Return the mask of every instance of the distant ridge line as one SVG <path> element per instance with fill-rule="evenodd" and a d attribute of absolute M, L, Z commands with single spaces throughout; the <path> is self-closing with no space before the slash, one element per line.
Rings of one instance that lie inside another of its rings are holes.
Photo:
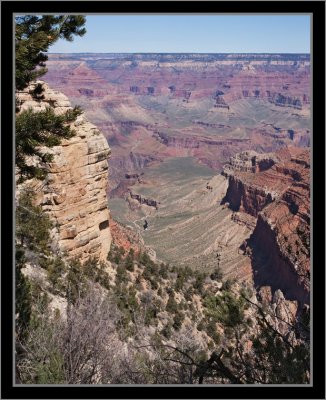
<path fill-rule="evenodd" d="M 78 53 L 48 53 L 50 58 L 57 59 L 71 58 L 76 59 L 83 57 L 88 58 L 103 58 L 114 59 L 139 60 L 154 60 L 162 62 L 174 60 L 178 56 L 182 56 L 182 60 L 195 60 L 212 61 L 235 60 L 249 61 L 253 59 L 264 61 L 269 61 L 273 60 L 282 61 L 310 61 L 310 53 L 115 53 L 117 52 L 109 53 L 105 52 L 101 53 L 95 52 L 80 52 Z"/>

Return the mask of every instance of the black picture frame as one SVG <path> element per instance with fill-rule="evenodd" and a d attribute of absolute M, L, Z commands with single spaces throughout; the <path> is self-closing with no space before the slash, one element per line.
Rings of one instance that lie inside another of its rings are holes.
<path fill-rule="evenodd" d="M 80 399 L 137 398 L 148 398 L 166 399 L 170 398 L 209 399 L 222 399 L 258 398 L 275 399 L 279 398 L 300 399 L 325 399 L 325 256 L 324 252 L 325 236 L 325 107 L 325 1 L 319 1 L 90 1 L 1 1 L 1 165 L 1 289 L 1 309 L 2 313 L 1 340 L 1 399 L 21 399 L 25 398 L 44 399 L 76 398 Z M 312 243 L 313 265 L 312 295 L 313 299 L 313 385 L 289 386 L 285 385 L 237 386 L 220 386 L 214 387 L 202 385 L 186 386 L 139 386 L 135 385 L 115 386 L 49 386 L 40 385 L 27 387 L 13 384 L 14 353 L 13 344 L 13 270 L 13 234 L 14 188 L 13 143 L 12 139 L 13 125 L 14 84 L 13 79 L 13 15 L 19 13 L 76 13 L 80 14 L 95 13 L 199 13 L 283 13 L 312 14 L 313 26 L 312 64 L 313 88 L 313 153 L 312 202 L 313 239 Z"/>

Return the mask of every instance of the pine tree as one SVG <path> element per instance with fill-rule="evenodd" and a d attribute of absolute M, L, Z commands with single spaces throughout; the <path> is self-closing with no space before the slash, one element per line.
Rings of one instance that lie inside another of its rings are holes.
<path fill-rule="evenodd" d="M 32 178 L 44 179 L 47 173 L 45 165 L 53 159 L 52 155 L 40 149 L 40 146 L 52 147 L 60 144 L 62 138 L 68 139 L 75 135 L 75 131 L 70 128 L 68 124 L 76 119 L 81 113 L 81 109 L 77 106 L 72 110 L 68 110 L 64 115 L 56 115 L 53 109 L 49 107 L 44 111 L 38 112 L 34 112 L 31 108 L 22 112 L 16 116 L 16 165 L 19 169 L 20 178 L 19 182 Z M 34 165 L 28 161 L 28 157 L 37 156 L 39 161 L 43 163 Z"/>
<path fill-rule="evenodd" d="M 50 235 L 49 231 L 52 226 L 52 224 L 48 216 L 44 214 L 41 206 L 35 206 L 35 192 L 31 189 L 28 188 L 22 192 L 19 198 L 19 202 L 16 208 L 16 238 L 19 240 L 18 245 L 27 248 L 32 251 L 45 254 L 48 253 L 48 246 L 50 242 Z"/>
<path fill-rule="evenodd" d="M 24 250 L 20 247 L 16 247 L 16 273 L 15 277 L 16 283 L 16 293 L 15 297 L 16 301 L 15 303 L 16 309 L 16 333 L 20 340 L 26 336 L 26 332 L 30 322 L 32 310 L 32 300 L 30 284 L 27 278 L 22 274 L 21 270 L 25 264 Z"/>
<path fill-rule="evenodd" d="M 53 15 L 35 16 L 26 15 L 16 17 L 15 33 L 16 83 L 16 91 L 23 90 L 34 80 L 47 72 L 45 61 L 49 58 L 45 53 L 52 44 L 61 39 L 72 41 L 74 36 L 83 36 L 86 31 L 84 27 L 86 17 L 65 15 L 57 16 Z M 37 157 L 40 162 L 47 163 L 52 160 L 52 155 L 40 150 L 40 146 L 51 147 L 60 144 L 62 138 L 71 138 L 75 132 L 69 127 L 69 123 L 74 121 L 81 112 L 80 108 L 76 107 L 63 115 L 57 116 L 50 107 L 44 111 L 36 113 L 31 109 L 19 113 L 19 102 L 16 100 L 16 164 L 20 175 L 19 182 L 35 177 L 43 180 L 47 173 L 45 168 L 30 162 L 29 157 Z M 42 100 L 43 85 L 35 85 L 34 89 L 30 92 L 35 100 Z"/>
<path fill-rule="evenodd" d="M 30 82 L 46 73 L 45 62 L 48 58 L 45 52 L 47 52 L 49 47 L 59 39 L 64 39 L 68 41 L 72 41 L 74 36 L 83 36 L 86 32 L 84 25 L 86 20 L 84 16 L 60 15 L 61 16 L 51 15 L 36 16 L 34 15 L 16 16 L 15 35 L 16 69 L 16 90 L 22 90 L 27 87 Z"/>

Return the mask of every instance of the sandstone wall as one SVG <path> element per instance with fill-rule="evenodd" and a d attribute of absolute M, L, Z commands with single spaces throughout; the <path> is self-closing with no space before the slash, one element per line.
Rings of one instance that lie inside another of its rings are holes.
<path fill-rule="evenodd" d="M 67 258 L 77 257 L 80 261 L 84 261 L 91 256 L 95 256 L 105 260 L 110 248 L 111 238 L 109 223 L 109 212 L 106 192 L 108 181 L 108 158 L 111 152 L 106 140 L 96 127 L 87 120 L 82 113 L 71 126 L 76 131 L 76 135 L 68 140 L 64 139 L 60 145 L 45 150 L 54 155 L 53 162 L 47 165 L 48 175 L 44 182 L 36 181 L 32 182 L 37 194 L 37 201 L 51 218 L 55 225 L 53 232 L 53 249 L 66 253 Z M 21 111 L 31 106 L 36 112 L 43 110 L 48 106 L 52 106 L 57 114 L 63 113 L 71 107 L 67 97 L 61 93 L 53 90 L 42 82 L 44 89 L 44 99 L 35 102 L 29 92 L 34 85 L 17 94 L 22 104 Z"/>
<path fill-rule="evenodd" d="M 309 304 L 310 284 L 310 165 L 309 150 L 294 148 L 283 149 L 268 157 L 259 156 L 264 162 L 264 166 L 260 169 L 260 162 L 253 152 L 246 152 L 236 155 L 224 169 L 224 175 L 228 176 L 229 184 L 227 192 L 223 202 L 228 203 L 229 207 L 235 211 L 243 212 L 258 218 L 254 231 L 249 240 L 242 246 L 251 256 L 255 284 L 258 286 L 267 285 L 271 286 L 273 290 L 281 289 L 287 299 L 296 300 L 303 304 Z M 235 213 L 234 221 L 239 217 L 243 213 Z M 266 165 L 272 165 L 265 170 Z"/>
<path fill-rule="evenodd" d="M 272 191 L 264 190 L 263 188 L 253 185 L 247 184 L 237 177 L 235 176 L 229 176 L 229 184 L 226 195 L 223 202 L 228 203 L 230 208 L 234 211 L 243 211 L 257 218 L 259 212 L 267 205 L 273 201 L 273 197 L 274 195 Z"/>
<path fill-rule="evenodd" d="M 257 224 L 253 233 L 249 241 L 249 245 L 252 249 L 252 263 L 255 283 L 258 287 L 268 285 L 274 290 L 281 289 L 286 298 L 290 300 L 296 300 L 303 304 L 310 304 L 310 280 L 307 274 L 309 270 L 309 257 L 305 257 L 299 249 L 298 253 L 300 257 L 293 253 L 292 245 L 289 250 L 281 226 L 275 228 L 263 211 L 258 217 Z M 294 231 L 292 239 L 298 243 L 298 236 Z"/>

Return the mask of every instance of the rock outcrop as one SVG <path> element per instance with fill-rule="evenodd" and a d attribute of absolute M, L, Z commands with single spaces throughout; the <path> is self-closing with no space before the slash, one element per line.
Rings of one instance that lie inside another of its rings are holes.
<path fill-rule="evenodd" d="M 233 175 L 234 171 L 247 172 L 251 172 L 255 173 L 264 171 L 272 167 L 278 159 L 273 153 L 267 153 L 261 154 L 254 151 L 244 151 L 236 154 L 232 157 L 230 157 L 230 161 L 223 166 L 223 172 L 225 176 Z"/>
<path fill-rule="evenodd" d="M 135 200 L 141 205 L 143 204 L 148 206 L 153 207 L 157 210 L 158 208 L 159 202 L 156 200 L 148 198 L 137 193 L 133 193 L 129 188 L 129 193 L 130 199 Z M 129 203 L 131 207 L 130 200 L 129 202 Z"/>
<path fill-rule="evenodd" d="M 138 232 L 136 232 L 132 229 L 122 225 L 122 224 L 117 222 L 110 218 L 110 229 L 112 237 L 112 241 L 116 247 L 121 247 L 125 250 L 124 257 L 126 256 L 131 249 L 136 253 L 134 254 L 139 254 L 144 251 L 145 247 L 144 241 Z"/>
<path fill-rule="evenodd" d="M 48 171 L 48 176 L 43 182 L 37 181 L 31 183 L 37 193 L 37 201 L 55 224 L 53 231 L 53 248 L 64 254 L 69 258 L 76 257 L 83 262 L 92 255 L 105 260 L 110 248 L 111 238 L 109 223 L 109 214 L 106 191 L 108 182 L 108 158 L 110 154 L 110 149 L 105 138 L 99 131 L 96 126 L 90 123 L 82 113 L 70 127 L 75 130 L 75 136 L 67 140 L 62 140 L 61 145 L 46 149 L 47 152 L 53 154 L 53 161 L 45 166 Z M 16 94 L 21 104 L 21 111 L 31 107 L 36 111 L 45 110 L 46 107 L 53 107 L 56 114 L 62 114 L 72 107 L 64 94 L 50 89 L 44 82 L 36 82 L 42 84 L 44 89 L 42 100 L 34 100 L 30 93 L 35 83 L 22 92 Z"/>
<path fill-rule="evenodd" d="M 171 147 L 185 149 L 197 149 L 206 145 L 215 146 L 230 146 L 244 143 L 248 144 L 249 139 L 228 139 L 224 138 L 216 139 L 211 139 L 203 137 L 193 135 L 188 137 L 185 136 L 181 137 L 169 135 L 158 131 L 153 134 L 154 138 L 168 147 Z M 215 126 L 224 127 L 224 126 L 219 124 L 215 124 Z M 197 124 L 206 126 L 203 123 L 197 122 Z"/>
<path fill-rule="evenodd" d="M 258 213 L 267 205 L 280 195 L 280 191 L 284 188 L 284 184 L 276 188 L 276 185 L 268 185 L 273 177 L 271 177 L 271 171 L 272 167 L 278 159 L 274 154 L 260 154 L 253 151 L 245 151 L 230 158 L 230 162 L 223 167 L 223 174 L 229 178 L 229 186 L 225 197 L 222 203 L 228 203 L 230 208 L 234 211 L 243 211 L 257 218 Z"/>
<path fill-rule="evenodd" d="M 296 300 L 303 304 L 309 304 L 310 282 L 310 171 L 309 150 L 294 148 L 281 150 L 267 157 L 260 156 L 266 167 L 266 160 L 273 160 L 272 166 L 268 169 L 259 172 L 259 167 L 250 163 L 256 155 L 251 152 L 236 156 L 229 164 L 226 169 L 229 179 L 229 187 L 223 202 L 228 203 L 230 208 L 236 211 L 241 211 L 257 218 L 256 226 L 249 240 L 242 246 L 251 256 L 255 282 L 257 286 L 270 285 L 274 291 L 280 289 L 288 300 Z"/>
<path fill-rule="evenodd" d="M 278 200 L 269 205 L 259 214 L 257 224 L 252 236 L 248 242 L 253 251 L 253 264 L 256 268 L 257 283 L 269 280 L 273 287 L 279 288 L 291 299 L 295 299 L 309 305 L 310 281 L 310 171 L 309 152 L 292 149 L 291 159 L 277 164 L 277 169 L 291 178 L 291 183 Z M 263 259 L 263 264 L 258 263 Z"/>

